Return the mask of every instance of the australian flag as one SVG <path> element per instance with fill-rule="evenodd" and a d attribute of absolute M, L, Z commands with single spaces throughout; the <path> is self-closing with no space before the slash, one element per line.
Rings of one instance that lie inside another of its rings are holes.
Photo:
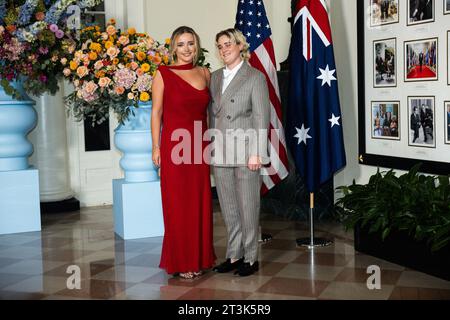
<path fill-rule="evenodd" d="M 287 110 L 287 122 L 286 135 L 289 148 L 295 161 L 296 168 L 305 181 L 307 188 L 310 192 L 316 192 L 323 183 L 332 178 L 334 173 L 346 165 L 341 115 L 338 91 L 336 70 L 327 5 L 324 0 L 298 0 L 294 16 L 295 17 L 290 49 L 290 77 L 289 102 Z"/>

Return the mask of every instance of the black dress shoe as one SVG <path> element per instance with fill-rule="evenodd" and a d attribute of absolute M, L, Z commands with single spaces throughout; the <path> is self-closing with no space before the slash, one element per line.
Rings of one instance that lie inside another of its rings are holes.
<path fill-rule="evenodd" d="M 238 269 L 241 264 L 243 263 L 244 259 L 245 258 L 242 258 L 238 260 L 233 263 L 231 263 L 231 259 L 229 257 L 226 261 L 217 266 L 213 268 L 213 271 L 215 271 L 219 273 L 226 273 L 233 270 Z"/>
<path fill-rule="evenodd" d="M 258 261 L 256 261 L 252 264 L 251 264 L 247 262 L 242 263 L 238 269 L 235 273 L 236 274 L 237 274 L 240 276 L 247 276 L 251 275 L 259 270 L 259 265 Z"/>

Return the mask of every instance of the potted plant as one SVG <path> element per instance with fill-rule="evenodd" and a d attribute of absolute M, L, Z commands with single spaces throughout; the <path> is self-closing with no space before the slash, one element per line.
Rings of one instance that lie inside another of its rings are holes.
<path fill-rule="evenodd" d="M 397 177 L 394 171 L 379 172 L 370 177 L 368 184 L 362 185 L 354 183 L 349 186 L 338 187 L 337 190 L 343 192 L 343 196 L 336 202 L 336 212 L 347 229 L 354 229 L 355 250 L 362 252 L 427 273 L 450 280 L 450 193 L 449 176 L 428 176 L 419 174 L 420 163 L 412 168 L 409 172 Z"/>

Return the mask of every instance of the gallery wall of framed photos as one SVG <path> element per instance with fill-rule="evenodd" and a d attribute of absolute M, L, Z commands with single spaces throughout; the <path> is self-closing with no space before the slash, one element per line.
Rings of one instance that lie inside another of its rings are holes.
<path fill-rule="evenodd" d="M 363 164 L 407 170 L 417 163 L 422 162 L 421 172 L 450 175 L 450 0 L 360 0 L 358 4 L 358 71 L 359 149 L 360 153 L 359 162 Z"/>

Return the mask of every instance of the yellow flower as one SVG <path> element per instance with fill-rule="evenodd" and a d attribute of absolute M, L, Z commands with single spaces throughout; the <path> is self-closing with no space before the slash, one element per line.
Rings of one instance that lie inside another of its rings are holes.
<path fill-rule="evenodd" d="M 139 52 L 135 55 L 137 55 L 137 59 L 140 61 L 142 61 L 146 59 L 146 54 L 143 52 Z"/>
<path fill-rule="evenodd" d="M 127 31 L 129 35 L 134 35 L 136 33 L 136 29 L 134 28 L 129 28 L 128 31 Z"/>
<path fill-rule="evenodd" d="M 114 58 L 113 60 L 113 64 L 116 65 L 119 63 L 119 59 L 118 58 Z"/>
<path fill-rule="evenodd" d="M 108 49 L 113 46 L 113 43 L 110 41 L 106 41 L 105 46 L 106 49 Z"/>
<path fill-rule="evenodd" d="M 165 43 L 166 44 L 170 45 L 171 41 L 171 39 L 170 38 L 166 38 Z"/>
<path fill-rule="evenodd" d="M 141 67 L 141 68 L 144 72 L 148 72 L 150 69 L 150 65 L 148 63 L 144 63 Z"/>
<path fill-rule="evenodd" d="M 140 96 L 140 100 L 144 102 L 146 102 L 150 99 L 150 95 L 146 92 L 141 92 Z"/>
<path fill-rule="evenodd" d="M 70 69 L 74 71 L 75 70 L 78 68 L 78 63 L 72 60 L 71 62 L 70 60 Z"/>
<path fill-rule="evenodd" d="M 102 48 L 100 44 L 98 43 L 92 42 L 90 45 L 89 49 L 97 52 L 97 53 L 101 52 Z"/>
<path fill-rule="evenodd" d="M 95 51 L 91 51 L 89 54 L 89 59 L 92 61 L 96 60 L 98 57 L 97 53 Z"/>
<path fill-rule="evenodd" d="M 167 65 L 169 61 L 169 58 L 166 56 L 163 57 L 164 64 L 166 64 Z"/>

